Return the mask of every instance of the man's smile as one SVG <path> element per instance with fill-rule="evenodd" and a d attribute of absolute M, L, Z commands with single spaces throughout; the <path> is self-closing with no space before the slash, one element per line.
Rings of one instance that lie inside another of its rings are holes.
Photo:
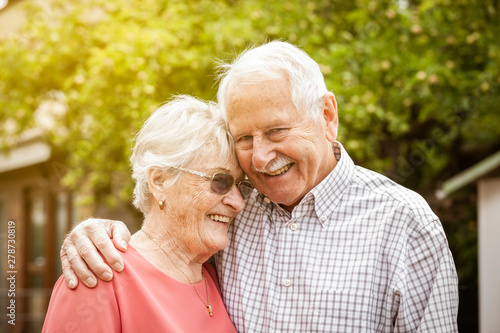
<path fill-rule="evenodd" d="M 275 171 L 266 173 L 267 175 L 272 176 L 278 176 L 283 174 L 290 169 L 290 167 L 295 163 L 291 163 L 289 164 L 288 164 Z"/>

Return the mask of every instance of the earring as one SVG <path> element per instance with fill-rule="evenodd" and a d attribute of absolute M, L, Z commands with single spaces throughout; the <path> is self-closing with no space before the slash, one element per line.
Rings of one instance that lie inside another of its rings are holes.
<path fill-rule="evenodd" d="M 164 201 L 162 200 L 159 201 L 159 206 L 160 210 L 163 210 L 165 205 Z"/>

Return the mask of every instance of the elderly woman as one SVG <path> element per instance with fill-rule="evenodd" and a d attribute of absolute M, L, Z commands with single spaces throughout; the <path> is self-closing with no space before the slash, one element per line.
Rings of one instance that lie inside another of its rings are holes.
<path fill-rule="evenodd" d="M 186 96 L 180 96 L 161 107 L 148 119 L 138 135 L 131 160 L 136 186 L 134 192 L 134 205 L 144 213 L 144 221 L 141 230 L 132 236 L 129 249 L 123 256 L 126 269 L 109 282 L 100 282 L 94 291 L 80 284 L 74 291 L 67 288 L 62 277 L 56 282 L 44 324 L 43 332 L 236 332 L 222 302 L 214 268 L 206 262 L 212 255 L 228 245 L 227 227 L 244 206 L 244 198 L 251 192 L 235 157 L 233 143 L 225 123 L 214 106 Z"/>

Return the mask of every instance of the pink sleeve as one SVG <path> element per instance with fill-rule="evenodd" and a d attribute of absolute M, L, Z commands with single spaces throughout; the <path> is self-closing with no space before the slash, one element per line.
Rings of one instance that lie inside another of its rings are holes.
<path fill-rule="evenodd" d="M 71 290 L 66 286 L 64 278 L 61 276 L 56 283 L 52 293 L 42 332 L 69 332 L 73 333 L 82 332 L 121 332 L 121 326 L 120 313 L 117 304 L 113 286 L 110 282 L 99 281 L 97 286 L 92 289 L 87 288 L 80 282 L 78 286 L 75 290 Z"/>

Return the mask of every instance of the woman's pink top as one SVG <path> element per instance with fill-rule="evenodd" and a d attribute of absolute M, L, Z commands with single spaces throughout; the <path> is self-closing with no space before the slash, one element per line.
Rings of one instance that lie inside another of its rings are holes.
<path fill-rule="evenodd" d="M 122 254 L 125 268 L 121 273 L 114 272 L 114 278 L 109 282 L 99 281 L 95 288 L 90 289 L 80 283 L 74 291 L 67 287 L 62 276 L 58 279 L 53 290 L 42 332 L 87 332 L 194 332 L 237 332 L 229 318 L 221 298 L 215 270 L 211 265 L 205 264 L 203 268 L 208 285 L 210 301 L 213 311 L 213 317 L 210 317 L 205 306 L 196 293 L 193 286 L 176 281 L 163 273 L 154 266 L 130 245 L 128 250 Z M 206 302 L 206 290 L 204 281 L 195 285 Z"/>

